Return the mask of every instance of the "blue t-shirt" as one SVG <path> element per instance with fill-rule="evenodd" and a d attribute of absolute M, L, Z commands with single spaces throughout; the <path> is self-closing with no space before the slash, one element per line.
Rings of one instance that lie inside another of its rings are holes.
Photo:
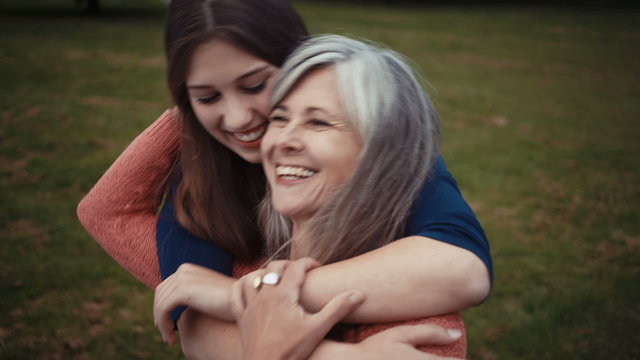
<path fill-rule="evenodd" d="M 439 157 L 430 177 L 423 187 L 413 207 L 407 224 L 405 236 L 422 236 L 445 242 L 469 250 L 481 259 L 487 268 L 492 280 L 493 270 L 489 244 L 484 232 L 472 210 L 463 198 L 452 175 L 448 172 L 443 158 Z M 162 278 L 164 279 L 174 273 L 182 263 L 192 263 L 200 265 L 230 276 L 232 272 L 233 257 L 209 241 L 203 240 L 191 234 L 177 222 L 173 201 L 169 196 L 161 211 L 157 226 L 158 253 Z M 175 320 L 185 308 L 175 309 L 172 315 Z"/>

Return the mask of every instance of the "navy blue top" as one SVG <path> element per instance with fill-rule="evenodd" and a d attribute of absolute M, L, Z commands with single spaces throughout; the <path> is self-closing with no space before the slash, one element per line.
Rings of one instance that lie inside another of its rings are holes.
<path fill-rule="evenodd" d="M 488 269 L 491 279 L 493 279 L 493 270 L 489 244 L 484 232 L 472 210 L 463 198 L 452 175 L 448 172 L 443 158 L 439 157 L 435 165 L 434 170 L 418 196 L 408 220 L 405 236 L 422 236 L 445 242 L 469 250 L 481 259 Z M 209 241 L 203 240 L 191 234 L 177 222 L 172 198 L 168 197 L 161 211 L 157 226 L 158 255 L 163 280 L 173 274 L 182 263 L 194 263 L 231 276 L 233 257 Z M 179 308 L 171 315 L 176 319 L 185 308 Z"/>

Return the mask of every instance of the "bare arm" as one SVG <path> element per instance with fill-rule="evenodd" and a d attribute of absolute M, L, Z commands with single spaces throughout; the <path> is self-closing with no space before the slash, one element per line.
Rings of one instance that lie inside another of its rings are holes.
<path fill-rule="evenodd" d="M 326 359 L 346 358 L 353 359 L 385 359 L 392 358 L 415 359 L 442 359 L 438 356 L 422 353 L 416 349 L 416 345 L 435 344 L 447 345 L 460 338 L 461 333 L 432 325 L 410 326 L 401 326 L 381 332 L 357 344 L 340 343 L 321 340 L 332 326 L 363 301 L 362 293 L 352 291 L 341 294 L 332 299 L 328 305 L 316 313 L 309 313 L 302 308 L 298 301 L 305 274 L 318 264 L 310 259 L 302 259 L 294 262 L 272 262 L 266 269 L 256 271 L 233 285 L 231 291 L 231 304 L 233 315 L 237 320 L 237 326 L 188 310 L 180 321 L 180 328 L 184 329 L 185 322 L 190 324 L 181 334 L 183 351 L 189 359 L 240 359 L 247 360 L 267 358 L 273 360 Z M 255 288 L 252 279 L 256 276 L 263 276 L 269 272 L 281 274 L 281 281 L 276 285 L 264 285 L 259 289 Z"/>
<path fill-rule="evenodd" d="M 485 265 L 476 255 L 464 249 L 435 240 L 417 236 L 400 239 L 383 247 L 357 257 L 311 270 L 307 276 L 302 294 L 302 304 L 310 311 L 316 311 L 338 294 L 348 290 L 357 288 L 366 294 L 366 301 L 348 317 L 347 321 L 359 323 L 371 323 L 407 320 L 458 311 L 481 303 L 488 295 L 490 288 L 489 276 Z"/>
<path fill-rule="evenodd" d="M 408 320 L 458 311 L 481 302 L 489 292 L 489 279 L 485 265 L 473 254 L 463 249 L 434 240 L 417 237 L 410 237 L 399 240 L 384 247 L 357 257 L 311 270 L 307 275 L 302 292 L 301 303 L 309 312 L 316 312 L 339 294 L 354 289 L 360 290 L 366 294 L 366 301 L 345 320 L 360 323 L 375 323 Z M 168 313 L 177 305 L 186 305 L 220 319 L 231 320 L 227 294 L 232 280 L 220 274 L 195 265 L 186 264 L 157 288 L 154 309 L 155 319 L 164 335 L 169 337 L 172 326 Z M 220 296 L 211 296 L 215 287 L 222 289 L 214 292 Z M 183 324 L 183 329 L 188 329 L 190 323 Z"/>
<path fill-rule="evenodd" d="M 317 291 L 318 296 L 326 296 L 330 301 L 332 292 L 334 297 L 340 293 L 356 288 L 363 291 L 367 297 L 374 296 L 378 298 L 366 300 L 361 306 L 367 309 L 357 309 L 354 315 L 363 317 L 371 316 L 363 320 L 370 323 L 397 320 L 403 316 L 413 319 L 430 315 L 416 315 L 427 313 L 420 302 L 430 303 L 428 290 L 424 295 L 416 289 L 427 290 L 421 281 L 433 275 L 434 280 L 447 294 L 432 294 L 437 299 L 430 304 L 437 304 L 442 300 L 441 311 L 447 312 L 447 301 L 456 301 L 456 296 L 460 296 L 457 288 L 467 286 L 465 277 L 467 273 L 479 273 L 480 282 L 486 281 L 486 292 L 481 294 L 483 299 L 488 291 L 489 283 L 486 267 L 476 256 L 454 246 L 422 238 L 405 238 L 397 241 L 373 252 L 342 262 L 311 270 L 303 288 L 304 292 Z M 236 325 L 191 310 L 179 320 L 183 350 L 189 358 L 199 359 L 200 354 L 218 354 L 214 359 L 239 358 L 239 343 Z M 312 358 L 331 358 L 335 355 L 355 350 L 345 344 L 323 341 Z M 401 349 L 418 353 L 413 347 L 403 343 Z M 371 340 L 362 351 L 368 351 L 377 343 Z M 413 271 L 414 280 L 405 278 Z M 308 284 L 311 280 L 311 276 L 315 276 L 315 284 Z M 320 301 L 318 305 L 320 309 L 324 305 Z M 475 299 L 466 299 L 471 303 Z M 460 305 L 464 300 L 457 300 Z M 439 284 L 440 278 L 445 280 Z M 321 271 L 327 269 L 326 274 Z"/>
<path fill-rule="evenodd" d="M 428 344 L 445 345 L 457 341 L 461 335 L 435 325 L 413 325 L 396 327 L 376 334 L 357 344 L 340 343 L 335 341 L 323 340 L 316 348 L 309 358 L 313 360 L 355 359 L 370 360 L 402 359 L 407 360 L 453 360 L 454 358 L 442 357 L 418 351 L 415 346 Z M 180 330 L 182 351 L 188 360 L 235 360 L 242 359 L 239 333 L 235 324 L 222 321 L 187 309 L 179 321 L 180 329 L 185 322 L 190 324 L 189 330 Z M 203 336 L 203 334 L 215 334 L 215 336 Z"/>

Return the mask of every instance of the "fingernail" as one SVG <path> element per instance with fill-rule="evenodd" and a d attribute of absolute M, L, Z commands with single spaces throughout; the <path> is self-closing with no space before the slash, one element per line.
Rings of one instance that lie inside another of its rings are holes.
<path fill-rule="evenodd" d="M 349 297 L 350 302 L 355 303 L 361 302 L 364 298 L 364 294 L 358 291 L 354 291 Z"/>
<path fill-rule="evenodd" d="M 450 337 L 456 339 L 460 337 L 461 337 L 462 333 L 461 330 L 457 329 L 447 329 L 447 331 Z"/>

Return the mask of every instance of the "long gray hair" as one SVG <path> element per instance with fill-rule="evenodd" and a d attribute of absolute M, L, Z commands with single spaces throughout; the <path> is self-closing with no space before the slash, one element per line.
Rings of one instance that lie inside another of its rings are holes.
<path fill-rule="evenodd" d="M 438 156 L 440 128 L 438 115 L 415 74 L 401 55 L 375 45 L 337 35 L 326 35 L 309 39 L 291 55 L 283 66 L 272 97 L 272 105 L 280 103 L 306 74 L 321 67 L 332 67 L 336 72 L 339 93 L 349 120 L 362 139 L 363 147 L 358 164 L 350 180 L 341 186 L 314 215 L 303 231 L 291 239 L 291 223 L 287 218 L 277 213 L 271 204 L 269 191 L 262 205 L 260 216 L 267 243 L 267 256 L 285 257 L 289 253 L 291 241 L 296 241 L 294 258 L 309 256 L 323 263 L 330 263 L 353 257 L 380 247 L 402 236 L 410 210 Z"/>

